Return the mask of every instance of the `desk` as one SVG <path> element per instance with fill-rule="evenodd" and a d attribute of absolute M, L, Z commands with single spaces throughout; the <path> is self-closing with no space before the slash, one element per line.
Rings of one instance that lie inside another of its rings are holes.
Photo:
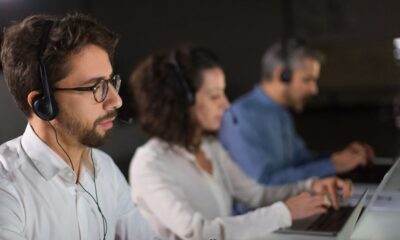
<path fill-rule="evenodd" d="M 374 209 L 373 205 L 364 212 L 356 226 L 351 238 L 353 240 L 400 240 L 400 202 L 399 205 L 391 209 Z M 382 193 L 393 192 L 400 195 L 400 164 L 397 164 L 390 177 L 382 188 Z M 274 233 L 264 239 L 273 240 L 321 240 L 336 239 L 336 237 L 327 237 L 303 235 L 285 234 L 276 234 Z M 400 159 L 396 160 L 400 162 Z"/>
<path fill-rule="evenodd" d="M 366 214 L 362 216 L 356 227 L 351 239 L 358 240 L 400 240 L 400 204 L 395 203 L 391 209 L 380 209 L 374 208 L 374 204 L 372 207 L 368 208 Z M 397 164 L 395 168 L 386 183 L 382 188 L 380 195 L 386 194 L 391 192 L 395 196 L 400 194 L 400 164 Z"/>
<path fill-rule="evenodd" d="M 400 240 L 400 211 L 391 211 L 373 210 L 369 210 L 364 217 L 360 219 L 360 221 L 357 225 L 351 239 L 358 240 Z"/>

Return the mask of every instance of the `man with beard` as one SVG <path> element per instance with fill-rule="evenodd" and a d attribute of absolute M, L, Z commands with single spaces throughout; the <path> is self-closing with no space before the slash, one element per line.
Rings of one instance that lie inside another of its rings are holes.
<path fill-rule="evenodd" d="M 0 145 L 0 239 L 155 239 L 131 199 L 131 191 L 125 179 L 110 157 L 103 152 L 94 148 L 103 144 L 117 114 L 116 110 L 123 104 L 118 92 L 121 80 L 119 76 L 114 74 L 111 61 L 118 39 L 115 34 L 89 17 L 77 14 L 60 18 L 46 15 L 33 15 L 7 28 L 5 32 L 1 55 L 5 78 L 10 91 L 19 107 L 27 118 L 28 122 L 24 135 Z M 7 114 L 3 108 L 3 118 Z"/>
<path fill-rule="evenodd" d="M 251 91 L 234 102 L 229 110 L 225 113 L 220 134 L 220 140 L 243 171 L 260 183 L 269 184 L 280 184 L 291 183 L 312 177 L 321 177 L 349 171 L 360 165 L 365 165 L 373 156 L 373 151 L 367 144 L 353 142 L 344 149 L 327 156 L 318 155 L 309 150 L 295 131 L 294 123 L 289 109 L 298 112 L 302 111 L 307 100 L 318 93 L 317 81 L 319 77 L 322 58 L 318 52 L 308 47 L 297 44 L 294 40 L 289 40 L 282 49 L 282 43 L 277 43 L 267 50 L 262 60 L 262 74 L 260 83 Z"/>

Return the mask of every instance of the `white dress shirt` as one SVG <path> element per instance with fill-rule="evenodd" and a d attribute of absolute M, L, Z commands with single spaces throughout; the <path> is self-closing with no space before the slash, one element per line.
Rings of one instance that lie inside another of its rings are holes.
<path fill-rule="evenodd" d="M 22 136 L 0 145 L 0 239 L 10 239 L 14 240 L 27 239 L 53 240 L 70 239 L 96 240 L 103 239 L 103 220 L 93 199 L 75 182 L 76 176 L 70 167 L 51 149 L 37 136 L 29 125 Z M 106 239 L 154 239 L 154 235 L 131 200 L 131 191 L 125 179 L 110 157 L 100 150 L 93 149 L 93 158 L 95 170 L 95 179 L 100 207 L 107 221 L 107 234 Z M 95 197 L 93 170 L 82 167 L 79 182 Z"/>
<path fill-rule="evenodd" d="M 212 176 L 204 171 L 197 163 L 195 155 L 178 146 L 172 146 L 157 138 L 153 138 L 137 150 L 133 158 L 129 173 L 131 186 L 135 189 L 134 200 L 149 223 L 160 237 L 168 239 L 232 240 L 236 239 L 243 240 L 265 237 L 274 230 L 291 225 L 291 215 L 285 204 L 279 201 L 306 190 L 310 190 L 311 180 L 292 185 L 287 185 L 279 187 L 268 187 L 258 184 L 243 174 L 230 158 L 219 142 L 212 138 L 204 138 L 201 147 L 207 158 L 212 163 L 213 169 Z M 240 216 L 231 216 L 232 198 L 237 200 L 251 207 L 261 207 L 254 211 Z"/>

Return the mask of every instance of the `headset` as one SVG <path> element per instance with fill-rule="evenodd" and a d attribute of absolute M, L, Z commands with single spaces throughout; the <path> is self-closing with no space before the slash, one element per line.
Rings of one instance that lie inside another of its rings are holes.
<path fill-rule="evenodd" d="M 178 80 L 185 92 L 186 98 L 187 103 L 191 106 L 195 105 L 195 99 L 193 91 L 189 83 L 183 74 L 182 69 L 179 64 L 176 57 L 176 51 L 172 51 L 169 57 L 169 62 L 173 67 L 178 77 Z M 231 113 L 233 123 L 236 125 L 238 121 L 237 117 L 232 108 L 231 106 L 228 111 Z"/>
<path fill-rule="evenodd" d="M 283 38 L 281 44 L 281 54 L 283 65 L 284 67 L 280 76 L 280 78 L 282 82 L 287 84 L 291 82 L 292 76 L 292 69 L 291 69 L 289 57 L 290 57 L 289 48 L 289 46 L 286 38 Z"/>
<path fill-rule="evenodd" d="M 48 38 L 49 38 L 49 34 L 54 23 L 54 21 L 49 20 L 44 23 L 43 31 L 40 42 L 38 54 L 39 70 L 39 77 L 41 81 L 42 85 L 42 92 L 33 99 L 32 105 L 32 109 L 35 114 L 41 119 L 46 121 L 50 121 L 54 119 L 58 113 L 58 109 L 57 104 L 52 94 L 47 74 L 46 68 L 44 62 L 44 53 L 47 46 Z"/>
<path fill-rule="evenodd" d="M 71 158 L 67 152 L 59 142 L 57 132 L 54 126 L 49 122 L 56 117 L 58 113 L 58 109 L 57 104 L 52 94 L 43 58 L 44 52 L 47 46 L 49 35 L 53 25 L 54 25 L 54 21 L 48 20 L 44 23 L 43 30 L 40 42 L 38 54 L 39 70 L 39 75 L 42 85 L 42 92 L 33 99 L 32 103 L 32 107 L 33 111 L 37 116 L 43 120 L 47 121 L 52 128 L 55 134 L 56 141 L 59 146 L 69 159 L 73 172 L 74 169 Z M 79 184 L 84 191 L 86 193 L 90 196 L 95 203 L 102 218 L 103 224 L 103 240 L 107 239 L 106 238 L 107 232 L 107 221 L 99 203 L 97 190 L 96 179 L 96 171 L 94 162 L 93 157 L 93 149 L 90 150 L 90 157 L 93 165 L 94 175 L 94 180 L 95 195 L 92 194 L 78 181 Z"/>
<path fill-rule="evenodd" d="M 169 62 L 173 68 L 177 76 L 177 78 L 180 84 L 184 90 L 187 103 L 191 106 L 193 106 L 195 103 L 195 99 L 192 87 L 190 86 L 189 81 L 184 77 L 182 69 L 177 59 L 177 55 L 176 51 L 172 51 L 169 57 Z"/>

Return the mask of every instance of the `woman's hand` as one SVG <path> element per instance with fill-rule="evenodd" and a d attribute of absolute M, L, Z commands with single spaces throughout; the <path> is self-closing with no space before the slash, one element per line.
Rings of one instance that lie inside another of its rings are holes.
<path fill-rule="evenodd" d="M 341 190 L 341 197 L 345 200 L 346 200 L 351 197 L 352 193 L 352 184 L 350 180 L 343 180 L 339 178 L 335 177 L 329 177 L 327 178 L 314 180 L 312 183 L 312 190 L 314 194 L 329 196 L 330 200 L 330 201 L 335 209 L 339 209 L 339 205 L 338 190 Z"/>
<path fill-rule="evenodd" d="M 325 213 L 327 210 L 326 205 L 327 205 L 326 201 L 326 197 L 323 195 L 316 195 L 312 196 L 310 193 L 304 192 L 296 196 L 290 198 L 285 202 L 291 214 L 292 218 L 292 220 L 295 220 L 304 218 L 319 214 Z"/>

